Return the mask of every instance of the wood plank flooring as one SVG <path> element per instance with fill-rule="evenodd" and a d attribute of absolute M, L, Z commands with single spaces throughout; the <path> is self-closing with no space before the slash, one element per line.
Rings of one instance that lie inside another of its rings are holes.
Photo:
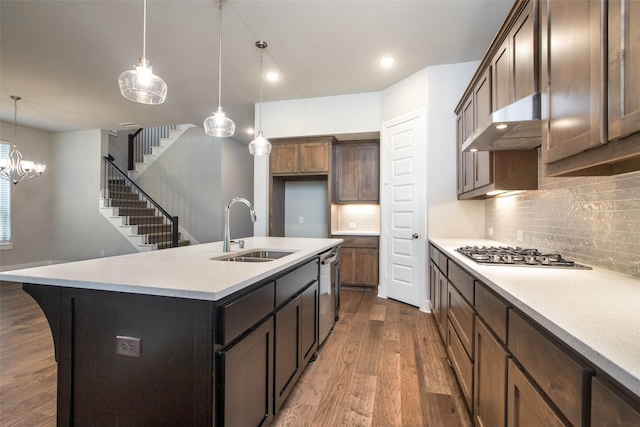
<path fill-rule="evenodd" d="M 372 292 L 344 291 L 339 322 L 319 352 L 317 360 L 309 365 L 274 421 L 272 426 L 407 426 L 468 427 L 472 425 L 464 408 L 464 403 L 451 369 L 447 363 L 444 350 L 431 315 L 423 313 L 413 307 L 391 300 L 380 299 Z M 37 304 L 16 284 L 0 282 L 0 426 L 55 426 L 56 396 L 56 370 L 51 333 L 45 318 Z"/>

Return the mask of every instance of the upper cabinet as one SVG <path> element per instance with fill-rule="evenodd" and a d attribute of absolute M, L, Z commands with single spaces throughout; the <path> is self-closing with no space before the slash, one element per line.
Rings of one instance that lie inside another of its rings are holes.
<path fill-rule="evenodd" d="M 336 144 L 334 148 L 334 171 L 333 176 L 335 181 L 333 187 L 335 192 L 334 203 L 379 203 L 379 182 L 380 154 L 379 141 L 368 141 L 366 142 L 351 142 Z"/>
<path fill-rule="evenodd" d="M 291 138 L 276 140 L 272 140 L 273 145 L 272 152 L 270 156 L 270 170 L 272 175 L 320 174 L 328 174 L 330 169 L 330 156 L 333 139 L 333 137 L 309 137 L 307 138 Z"/>
<path fill-rule="evenodd" d="M 640 43 L 635 42 L 640 38 L 640 4 L 633 0 L 569 2 L 558 0 L 542 0 L 540 10 L 542 60 L 543 92 L 545 96 L 542 149 L 542 157 L 546 176 L 610 175 L 640 170 Z"/>

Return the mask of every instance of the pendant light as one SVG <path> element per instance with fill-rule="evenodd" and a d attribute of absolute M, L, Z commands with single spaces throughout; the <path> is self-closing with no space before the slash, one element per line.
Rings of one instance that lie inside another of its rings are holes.
<path fill-rule="evenodd" d="M 219 35 L 219 59 L 218 63 L 219 67 L 218 74 L 218 91 L 219 99 L 217 112 L 205 119 L 204 124 L 205 132 L 209 135 L 217 137 L 229 137 L 233 135 L 235 130 L 235 125 L 233 121 L 226 117 L 221 104 L 222 76 L 222 0 L 220 0 L 218 19 Z"/>
<path fill-rule="evenodd" d="M 132 101 L 144 104 L 162 104 L 165 100 L 167 92 L 167 85 L 161 78 L 152 73 L 152 69 L 146 56 L 146 6 L 147 0 L 143 0 L 143 45 L 142 56 L 138 65 L 132 70 L 127 70 L 120 74 L 118 81 L 121 93 L 124 97 Z"/>
<path fill-rule="evenodd" d="M 269 156 L 272 148 L 272 146 L 268 139 L 265 137 L 262 131 L 262 105 L 263 101 L 262 94 L 262 74 L 263 56 L 263 52 L 267 45 L 266 41 L 258 41 L 254 44 L 260 49 L 260 93 L 259 116 L 259 130 L 256 137 L 249 145 L 249 150 L 252 155 L 261 156 Z"/>
<path fill-rule="evenodd" d="M 46 170 L 46 165 L 27 160 L 23 160 L 22 155 L 18 149 L 17 142 L 17 132 L 18 127 L 17 120 L 17 103 L 21 98 L 18 96 L 9 96 L 14 102 L 14 139 L 12 149 L 8 158 L 0 158 L 0 178 L 13 182 L 13 184 L 31 179 L 42 174 Z"/>

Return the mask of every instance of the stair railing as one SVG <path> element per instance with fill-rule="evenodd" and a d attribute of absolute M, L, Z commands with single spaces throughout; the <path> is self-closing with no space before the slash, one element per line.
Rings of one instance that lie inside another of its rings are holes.
<path fill-rule="evenodd" d="M 128 170 L 135 170 L 135 163 L 140 163 L 144 161 L 144 154 L 151 154 L 151 147 L 160 145 L 160 139 L 169 137 L 169 131 L 177 129 L 177 125 L 168 125 L 164 126 L 141 128 L 132 134 L 128 134 Z"/>
<path fill-rule="evenodd" d="M 103 157 L 105 165 L 102 180 L 102 186 L 105 198 L 109 203 L 111 207 L 119 207 L 120 215 L 128 217 L 128 225 L 138 225 L 138 234 L 147 236 L 147 243 L 157 244 L 158 249 L 178 246 L 178 216 L 172 216 L 148 195 L 107 157 Z"/>

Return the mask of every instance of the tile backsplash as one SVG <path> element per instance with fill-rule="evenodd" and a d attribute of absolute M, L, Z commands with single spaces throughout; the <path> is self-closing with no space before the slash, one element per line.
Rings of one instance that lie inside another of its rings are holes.
<path fill-rule="evenodd" d="M 485 237 L 512 245 L 533 247 L 559 253 L 568 258 L 588 264 L 640 277 L 640 172 L 609 177 L 544 178 L 539 174 L 539 190 L 487 200 L 485 204 Z M 523 241 L 518 240 L 519 230 L 523 236 Z M 489 236 L 488 229 L 494 232 Z"/>
<path fill-rule="evenodd" d="M 353 232 L 369 232 L 378 233 L 380 230 L 380 209 L 379 205 L 365 204 L 352 204 L 340 205 L 334 204 L 332 207 L 332 232 L 346 231 Z"/>

